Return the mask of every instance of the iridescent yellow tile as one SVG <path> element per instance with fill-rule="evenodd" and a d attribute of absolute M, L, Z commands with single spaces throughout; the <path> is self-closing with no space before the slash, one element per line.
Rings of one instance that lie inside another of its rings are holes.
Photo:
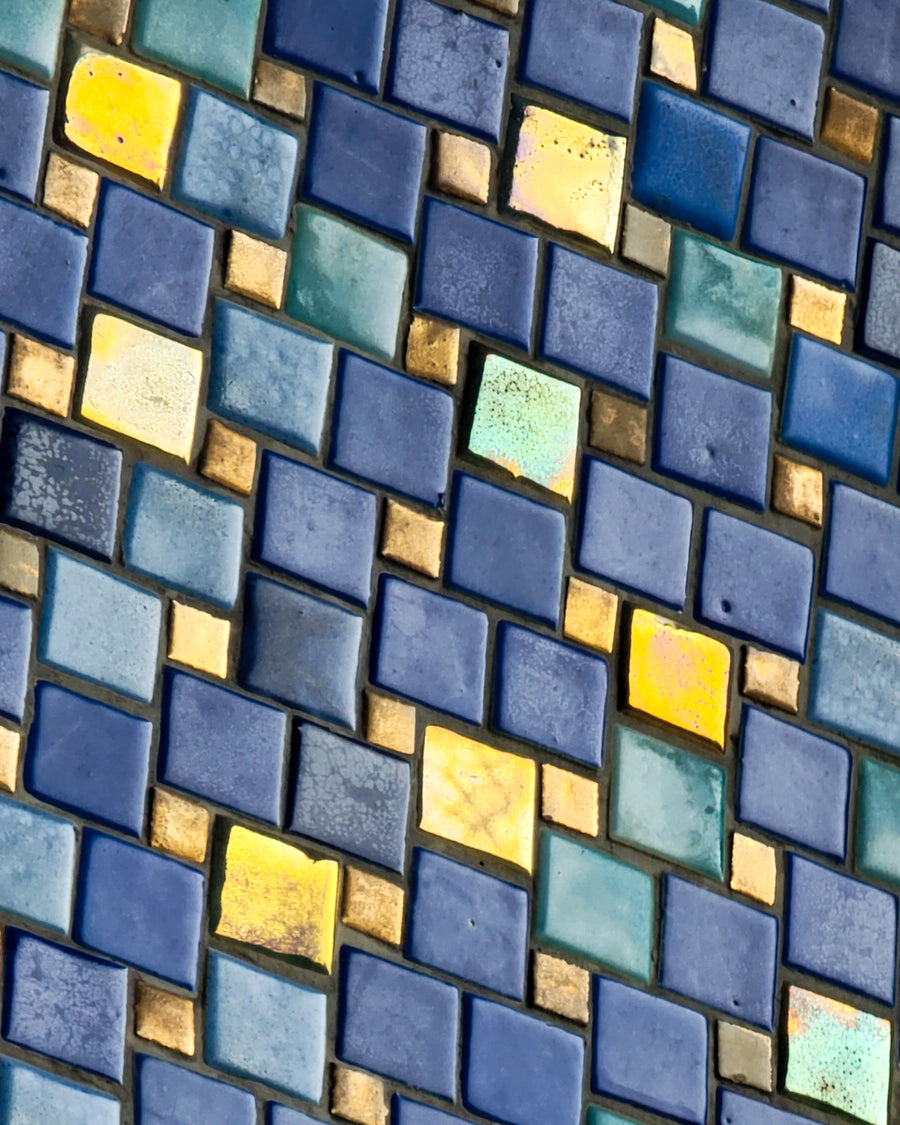
<path fill-rule="evenodd" d="M 654 23 L 651 51 L 650 69 L 652 73 L 665 78 L 691 91 L 697 91 L 697 71 L 694 41 L 690 33 L 656 17 Z"/>
<path fill-rule="evenodd" d="M 160 188 L 165 181 L 171 144 L 177 122 L 181 95 L 181 84 L 173 79 L 113 56 L 90 52 L 76 60 L 69 82 L 65 108 L 65 135 L 72 143 L 87 152 L 146 179 Z"/>
<path fill-rule="evenodd" d="M 612 252 L 616 242 L 627 147 L 626 138 L 608 134 L 538 106 L 526 106 L 519 132 L 509 202 L 512 208 L 529 214 L 557 228 L 583 235 Z"/>
<path fill-rule="evenodd" d="M 794 274 L 791 281 L 791 297 L 789 318 L 791 325 L 799 330 L 837 344 L 841 343 L 843 332 L 847 294 Z"/>
<path fill-rule="evenodd" d="M 330 972 L 332 963 L 339 866 L 333 859 L 313 860 L 297 847 L 235 825 L 230 831 L 226 849 L 224 882 L 221 890 L 219 919 L 215 929 L 216 934 L 285 954 L 300 957 L 320 965 Z"/>
<path fill-rule="evenodd" d="M 115 317 L 100 313 L 93 321 L 91 348 L 81 407 L 81 417 L 190 461 L 202 370 L 202 352 Z"/>
<path fill-rule="evenodd" d="M 422 811 L 420 826 L 423 830 L 512 862 L 528 871 L 532 871 L 536 781 L 536 767 L 533 761 L 496 749 L 443 728 L 429 725 L 425 733 L 422 773 Z"/>
<path fill-rule="evenodd" d="M 731 654 L 724 644 L 708 636 L 680 628 L 676 623 L 638 608 L 632 616 L 628 681 L 628 700 L 631 707 L 724 747 Z"/>

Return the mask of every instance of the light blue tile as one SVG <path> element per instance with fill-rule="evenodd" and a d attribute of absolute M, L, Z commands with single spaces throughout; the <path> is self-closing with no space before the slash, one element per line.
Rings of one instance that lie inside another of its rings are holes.
<path fill-rule="evenodd" d="M 0 854 L 4 858 L 0 868 L 0 909 L 62 932 L 68 931 L 71 914 L 71 891 L 74 872 L 75 842 L 75 828 L 68 820 L 24 806 L 16 801 L 0 798 Z"/>
<path fill-rule="evenodd" d="M 52 1121 L 57 1125 L 119 1125 L 121 1118 L 120 1102 L 98 1092 L 52 1076 L 39 1070 L 5 1058 L 0 1063 L 0 1122 L 4 1125 L 35 1125 Z"/>

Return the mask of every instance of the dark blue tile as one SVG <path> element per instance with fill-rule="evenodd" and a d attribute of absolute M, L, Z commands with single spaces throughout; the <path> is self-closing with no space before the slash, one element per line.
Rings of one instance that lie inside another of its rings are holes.
<path fill-rule="evenodd" d="M 49 97 L 47 90 L 6 73 L 0 73 L 0 188 L 30 201 L 34 201 L 40 167 Z"/>
<path fill-rule="evenodd" d="M 842 0 L 832 63 L 832 72 L 855 84 L 863 85 L 876 92 L 894 100 L 900 100 L 900 71 L 897 66 L 897 60 L 900 56 L 900 11 L 893 0 Z"/>
<path fill-rule="evenodd" d="M 656 284 L 552 244 L 548 251 L 547 284 L 540 351 L 546 358 L 627 391 L 645 400 L 650 398 L 652 388 L 659 289 Z"/>
<path fill-rule="evenodd" d="M 808 1125 L 812 1119 L 776 1108 L 764 1102 L 742 1096 L 730 1090 L 720 1088 L 718 1098 L 718 1125 Z"/>
<path fill-rule="evenodd" d="M 823 587 L 824 592 L 900 625 L 900 588 L 896 580 L 897 559 L 900 555 L 900 508 L 835 482 L 832 487 L 827 558 Z"/>
<path fill-rule="evenodd" d="M 712 28 L 712 40 L 707 73 L 707 89 L 710 94 L 764 120 L 807 138 L 813 137 L 825 35 L 821 26 L 761 0 L 718 0 Z"/>
<path fill-rule="evenodd" d="M 415 304 L 416 308 L 527 349 L 530 343 L 539 240 L 533 236 L 443 202 L 425 199 Z"/>
<path fill-rule="evenodd" d="M 655 210 L 726 241 L 734 237 L 750 135 L 748 126 L 655 83 L 645 82 L 642 89 L 636 135 L 632 181 L 634 198 Z"/>
<path fill-rule="evenodd" d="M 196 983 L 205 894 L 203 874 L 147 848 L 135 846 L 89 829 L 83 833 L 74 936 L 81 944 L 193 990 Z"/>
<path fill-rule="evenodd" d="M 778 956 L 778 922 L 770 915 L 672 876 L 666 876 L 660 978 L 663 987 L 747 1022 L 768 1029 L 773 1027 L 775 979 Z"/>
<path fill-rule="evenodd" d="M 333 604 L 251 573 L 246 582 L 245 613 L 238 680 L 249 690 L 256 691 L 316 716 L 349 727 L 356 725 L 357 683 L 362 618 Z"/>
<path fill-rule="evenodd" d="M 897 921 L 897 899 L 878 888 L 791 854 L 788 859 L 787 917 L 784 959 L 786 963 L 888 1004 L 893 1004 L 895 991 Z"/>
<path fill-rule="evenodd" d="M 876 483 L 886 484 L 891 470 L 900 385 L 893 373 L 813 339 L 795 334 L 793 338 L 782 426 L 782 439 L 786 443 Z"/>
<path fill-rule="evenodd" d="M 474 723 L 482 721 L 488 620 L 485 614 L 459 602 L 386 575 L 381 582 L 378 610 L 376 640 L 372 647 L 372 678 L 379 686 Z"/>
<path fill-rule="evenodd" d="M 503 623 L 499 626 L 493 720 L 495 726 L 506 733 L 546 747 L 562 755 L 599 767 L 602 763 L 603 735 L 606 711 L 608 672 L 606 661 L 585 651 L 513 625 Z"/>
<path fill-rule="evenodd" d="M 452 540 L 448 556 L 448 583 L 487 599 L 542 619 L 555 627 L 558 620 L 566 530 L 562 513 L 519 495 L 459 472 L 455 480 Z"/>
<path fill-rule="evenodd" d="M 42 799 L 139 836 L 142 830 L 153 726 L 150 722 L 48 683 L 38 683 L 35 689 L 35 714 L 30 730 L 24 777 L 25 789 Z"/>
<path fill-rule="evenodd" d="M 863 324 L 862 339 L 867 347 L 890 356 L 895 361 L 900 359 L 900 252 L 881 242 L 875 242 L 872 248 L 869 272 L 865 319 Z"/>
<path fill-rule="evenodd" d="M 174 209 L 125 187 L 106 182 L 101 190 L 89 283 L 91 294 L 188 335 L 198 336 L 202 330 L 206 306 L 214 243 L 214 229 Z"/>
<path fill-rule="evenodd" d="M 767 501 L 768 453 L 772 399 L 770 392 L 722 375 L 671 356 L 661 356 L 662 374 L 654 464 L 658 470 L 761 510 L 765 509 Z"/>
<path fill-rule="evenodd" d="M 583 513 L 578 560 L 578 566 L 618 585 L 624 586 L 678 608 L 684 607 L 693 517 L 692 503 L 687 499 L 596 459 L 588 458 L 585 465 Z"/>
<path fill-rule="evenodd" d="M 128 986 L 127 970 L 15 931 L 8 931 L 4 959 L 4 1038 L 13 1043 L 119 1081 L 123 1078 Z"/>
<path fill-rule="evenodd" d="M 0 519 L 107 559 L 112 557 L 115 546 L 122 454 L 117 448 L 67 428 L 15 409 L 7 409 L 4 416 L 0 452 Z"/>
<path fill-rule="evenodd" d="M 491 1001 L 472 996 L 466 999 L 466 1027 L 463 1066 L 463 1096 L 467 1108 L 486 1117 L 513 1125 L 543 1125 L 551 1120 L 557 1125 L 577 1125 L 580 1121 L 584 1055 L 584 1043 L 582 1037 Z"/>
<path fill-rule="evenodd" d="M 398 871 L 404 870 L 406 833 L 410 788 L 410 769 L 407 762 L 304 722 L 298 731 L 298 758 L 290 830 Z"/>
<path fill-rule="evenodd" d="M 745 224 L 743 242 L 746 247 L 847 287 L 855 286 L 860 234 L 866 189 L 865 181 L 860 175 L 804 151 L 765 137 L 757 143 L 748 218 Z"/>
<path fill-rule="evenodd" d="M 460 996 L 453 986 L 346 946 L 342 952 L 337 1042 L 337 1057 L 343 1061 L 449 1099 L 455 1095 Z"/>
<path fill-rule="evenodd" d="M 23 717 L 31 651 L 32 625 L 32 611 L 27 605 L 0 596 L 0 713 L 20 722 Z"/>
<path fill-rule="evenodd" d="M 377 499 L 374 493 L 350 484 L 336 477 L 267 451 L 263 456 L 257 507 L 257 523 L 254 558 L 366 605 L 369 600 L 377 514 Z"/>
<path fill-rule="evenodd" d="M 400 1096 L 394 1095 L 391 1112 L 391 1125 L 457 1125 L 463 1119 Z"/>
<path fill-rule="evenodd" d="M 412 904 L 406 935 L 406 954 L 410 959 L 436 968 L 515 999 L 523 999 L 528 948 L 528 894 L 526 890 L 426 850 L 415 849 L 411 893 Z"/>
<path fill-rule="evenodd" d="M 831 0 L 798 0 L 798 3 L 805 7 L 826 15 L 829 12 Z"/>
<path fill-rule="evenodd" d="M 330 462 L 341 469 L 436 506 L 444 506 L 453 424 L 453 400 L 447 393 L 420 380 L 411 378 L 349 353 L 342 353 L 335 404 Z"/>
<path fill-rule="evenodd" d="M 197 1125 L 205 1121 L 219 1125 L 255 1125 L 257 1119 L 255 1098 L 248 1092 L 196 1073 L 157 1058 L 137 1055 L 135 1106 L 137 1113 L 137 1125 Z"/>
<path fill-rule="evenodd" d="M 389 2 L 385 0 L 269 0 L 262 48 L 267 52 L 301 66 L 321 71 L 373 92 L 378 92 Z"/>
<path fill-rule="evenodd" d="M 883 130 L 884 140 L 884 151 L 882 167 L 882 183 L 879 207 L 879 216 L 881 224 L 894 233 L 900 233 L 900 116 L 885 116 Z"/>
<path fill-rule="evenodd" d="M 736 812 L 740 819 L 775 834 L 843 860 L 846 852 L 846 835 L 850 774 L 850 755 L 845 748 L 755 708 L 744 706 L 741 733 L 741 768 Z"/>
<path fill-rule="evenodd" d="M 307 197 L 357 217 L 389 233 L 411 241 L 414 236 L 427 130 L 423 125 L 325 85 L 317 84 L 310 130 L 310 143 L 306 159 L 304 191 Z"/>
<path fill-rule="evenodd" d="M 164 679 L 159 776 L 165 783 L 271 823 L 279 823 L 281 816 L 281 790 L 285 751 L 286 717 L 283 712 L 181 672 L 168 671 Z"/>

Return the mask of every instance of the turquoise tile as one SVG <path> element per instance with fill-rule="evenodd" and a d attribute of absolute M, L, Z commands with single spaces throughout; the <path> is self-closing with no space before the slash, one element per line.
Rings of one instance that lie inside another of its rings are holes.
<path fill-rule="evenodd" d="M 590 1106 L 587 1113 L 586 1125 L 636 1125 L 633 1119 L 625 1117 L 606 1109 L 596 1106 Z"/>
<path fill-rule="evenodd" d="M 857 803 L 856 845 L 856 868 L 859 872 L 900 885 L 900 769 L 867 758 L 862 760 L 860 767 Z"/>
<path fill-rule="evenodd" d="M 673 235 L 670 277 L 666 313 L 666 333 L 671 338 L 742 366 L 757 374 L 768 377 L 773 363 L 781 300 L 782 272 L 777 268 L 729 251 L 707 240 L 677 229 Z"/>
<path fill-rule="evenodd" d="M 614 838 L 658 854 L 717 879 L 724 876 L 724 853 L 726 774 L 720 766 L 635 731 L 620 727 L 617 731 L 610 803 L 610 835 Z"/>
<path fill-rule="evenodd" d="M 0 1063 L 0 1122 L 4 1125 L 35 1125 L 52 1121 L 59 1125 L 118 1125 L 121 1120 L 121 1108 L 118 1100 L 90 1089 L 50 1075 L 33 1067 L 5 1058 Z"/>
<path fill-rule="evenodd" d="M 700 21 L 706 0 L 653 0 L 656 7 L 668 15 L 673 16 L 692 26 L 696 26 Z"/>
<path fill-rule="evenodd" d="M 535 929 L 538 939 L 643 981 L 650 979 L 654 929 L 655 891 L 652 877 L 608 855 L 546 830 L 541 836 Z"/>
<path fill-rule="evenodd" d="M 0 4 L 0 57 L 14 64 L 49 79 L 54 71 L 63 16 L 67 0 L 3 0 Z"/>
<path fill-rule="evenodd" d="M 60 932 L 68 932 L 71 912 L 71 893 L 74 870 L 75 848 L 75 828 L 68 820 L 24 806 L 12 800 L 0 797 L 0 854 L 4 858 L 0 867 L 0 909 L 41 924 Z"/>

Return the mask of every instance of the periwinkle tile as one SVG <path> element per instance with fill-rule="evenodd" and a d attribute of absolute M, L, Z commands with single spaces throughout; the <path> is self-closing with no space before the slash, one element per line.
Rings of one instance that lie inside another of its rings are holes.
<path fill-rule="evenodd" d="M 249 1092 L 197 1073 L 162 1059 L 137 1054 L 135 1064 L 136 1082 L 134 1099 L 139 1125 L 194 1125 L 205 1116 L 213 1118 L 218 1125 L 255 1125 L 257 1120 L 256 1101 Z"/>
<path fill-rule="evenodd" d="M 17 801 L 0 797 L 0 846 L 3 850 L 4 862 L 0 876 L 0 909 L 64 934 L 68 931 L 71 914 L 71 901 L 75 862 L 75 825 L 55 815 L 27 807 Z"/>
<path fill-rule="evenodd" d="M 456 1116 L 406 1098 L 395 1095 L 392 1100 L 391 1117 L 391 1125 L 457 1125 L 462 1119 Z"/>
<path fill-rule="evenodd" d="M 823 592 L 900 625 L 900 590 L 895 577 L 895 561 L 900 550 L 900 510 L 895 506 L 834 481 L 832 485 L 828 542 Z"/>
<path fill-rule="evenodd" d="M 855 867 L 862 875 L 882 879 L 900 887 L 900 770 L 870 758 L 863 758 L 860 764 L 857 795 L 856 840 Z"/>
<path fill-rule="evenodd" d="M 5 1059 L 0 1062 L 0 1112 L 5 1125 L 30 1125 L 34 1122 L 54 1119 L 69 1125 L 121 1125 L 121 1106 L 118 1100 L 87 1087 L 52 1076 L 43 1071 L 10 1059 Z"/>
<path fill-rule="evenodd" d="M 0 13 L 0 57 L 46 79 L 51 77 L 54 69 L 65 7 L 65 0 L 10 0 Z"/>
<path fill-rule="evenodd" d="M 24 604 L 7 598 L 0 597 L 0 712 L 20 722 L 24 714 L 32 636 L 32 609 Z M 48 599 L 49 603 L 49 582 L 48 578 Z"/>
<path fill-rule="evenodd" d="M 268 1106 L 268 1112 L 265 1119 L 266 1125 L 321 1125 L 320 1119 L 304 1114 L 292 1109 L 270 1102 Z"/>
<path fill-rule="evenodd" d="M 268 4 L 263 44 L 264 52 L 300 66 L 323 72 L 373 93 L 379 90 L 389 0 L 273 0 Z"/>
<path fill-rule="evenodd" d="M 897 71 L 896 61 L 900 54 L 900 19 L 897 11 L 889 0 L 847 0 L 841 5 L 831 71 L 851 83 L 864 86 L 876 93 L 895 101 L 900 100 L 900 75 Z"/>
<path fill-rule="evenodd" d="M 887 229 L 895 233 L 900 233 L 900 117 L 886 114 L 883 125 L 883 150 L 881 190 L 880 197 L 876 211 L 877 219 Z"/>
<path fill-rule="evenodd" d="M 45 125 L 49 102 L 48 92 L 40 87 L 3 72 L 0 76 L 0 111 L 3 123 L 0 127 L 0 184 L 6 191 L 30 201 L 34 200 L 41 160 Z"/>
<path fill-rule="evenodd" d="M 776 1108 L 763 1101 L 743 1096 L 731 1090 L 721 1088 L 718 1097 L 718 1125 L 808 1125 L 810 1118 Z"/>
<path fill-rule="evenodd" d="M 861 337 L 867 347 L 886 354 L 896 361 L 900 358 L 900 276 L 900 252 L 881 242 L 874 242 L 869 270 L 865 318 Z"/>

